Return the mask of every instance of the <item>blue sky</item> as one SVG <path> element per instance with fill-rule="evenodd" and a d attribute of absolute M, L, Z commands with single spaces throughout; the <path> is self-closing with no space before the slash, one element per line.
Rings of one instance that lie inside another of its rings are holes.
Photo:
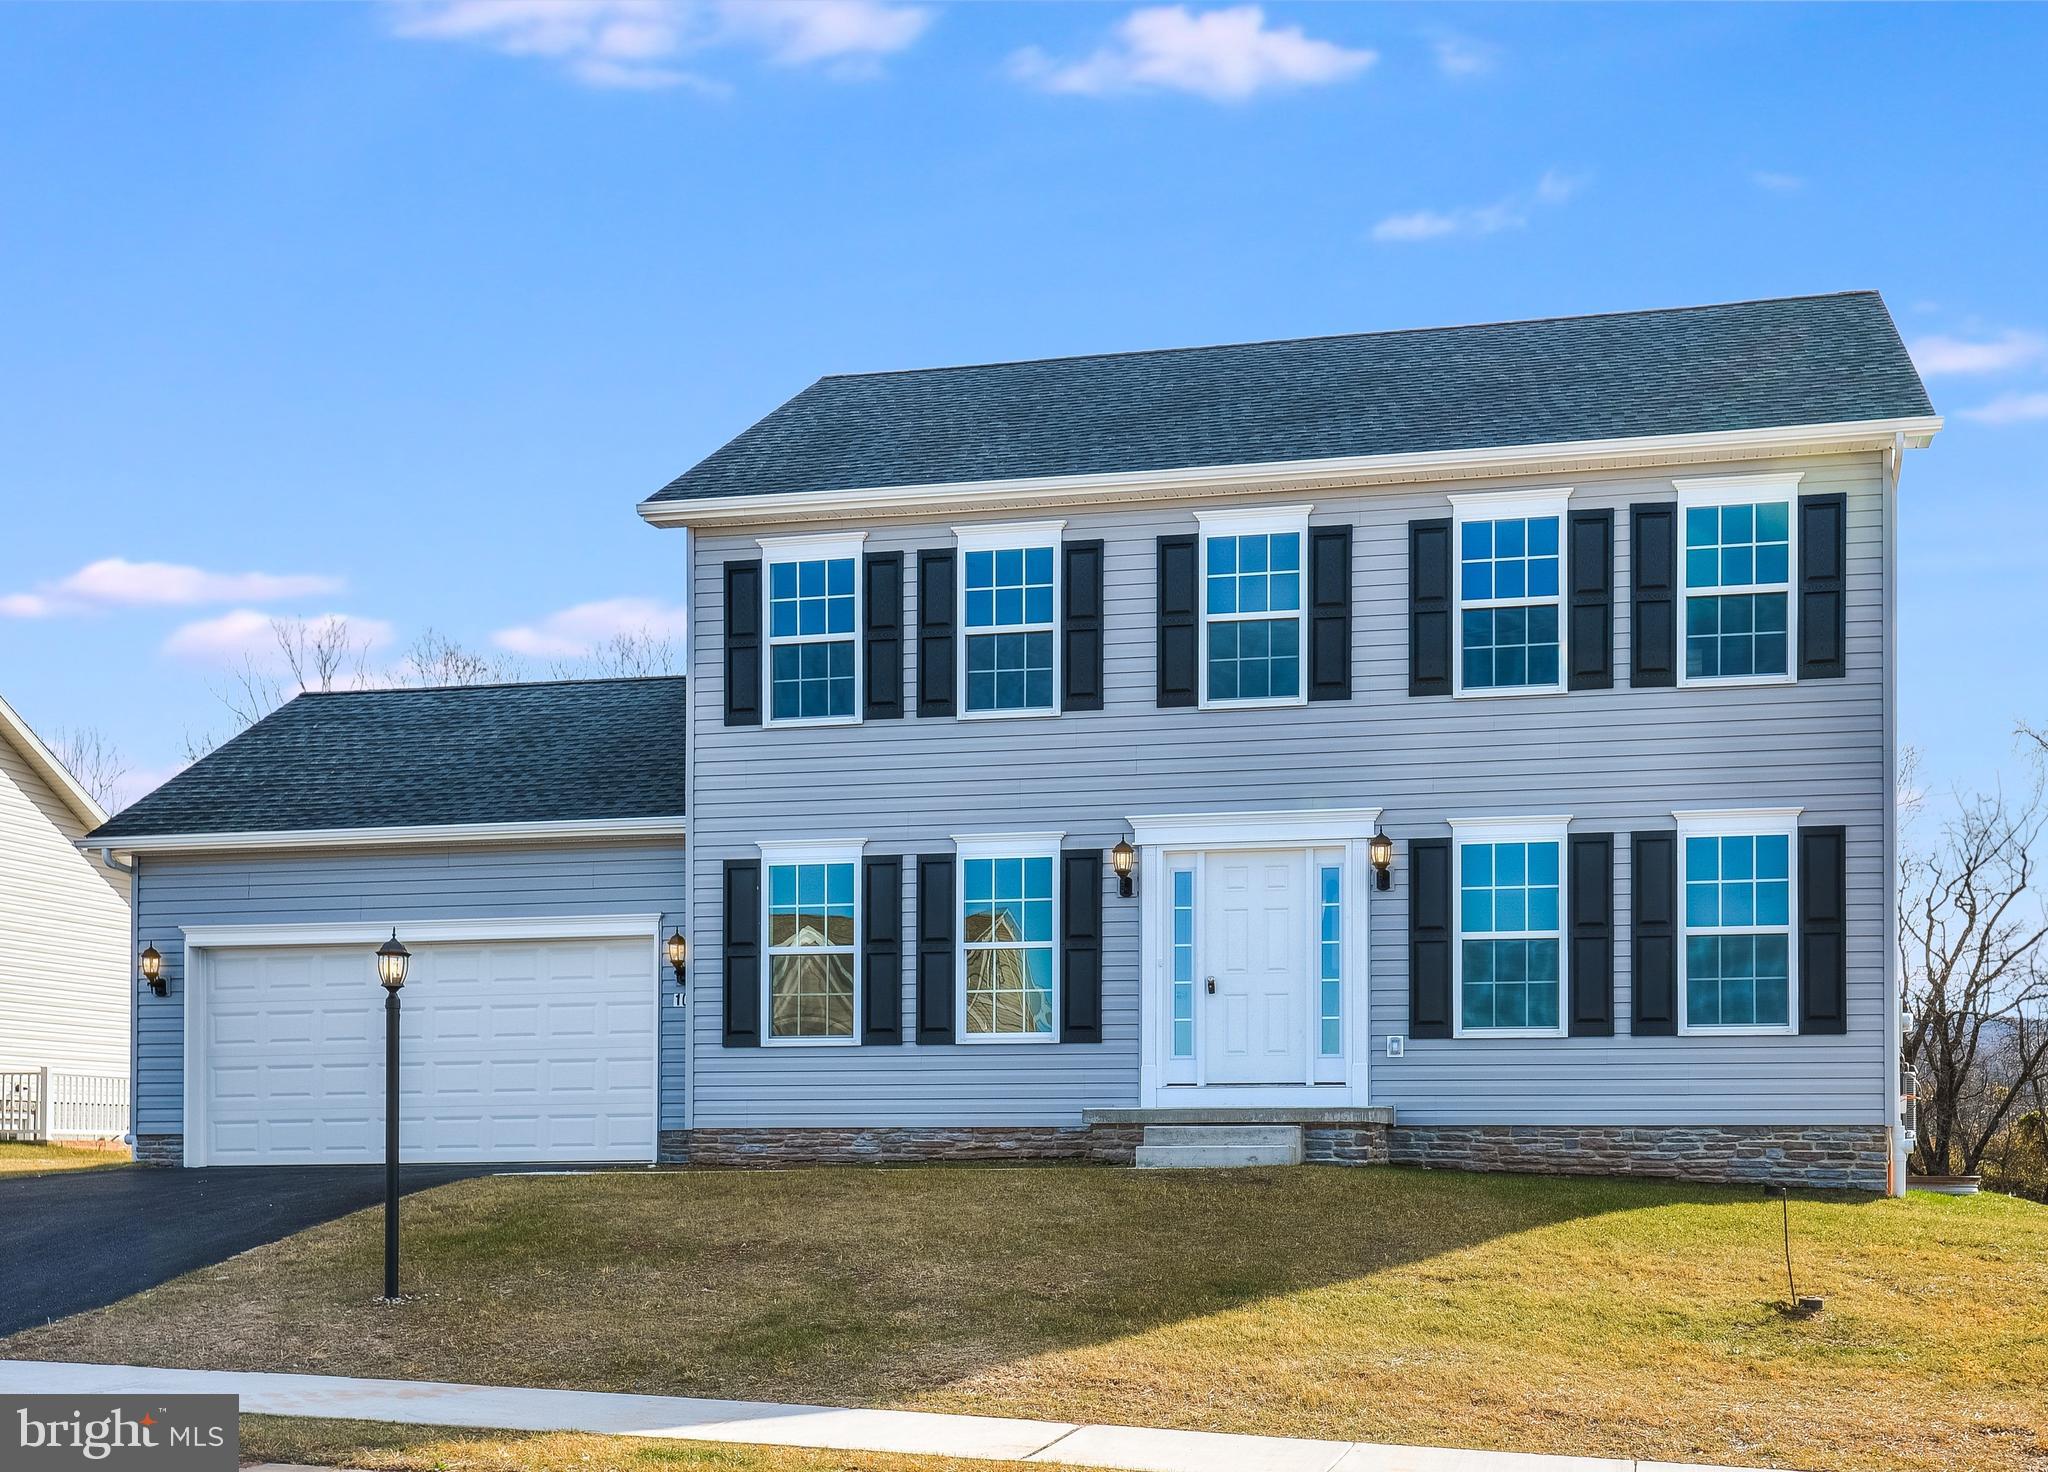
<path fill-rule="evenodd" d="M 428 624 L 474 646 L 561 657 L 605 629 L 675 618 L 680 540 L 641 525 L 632 503 L 821 373 L 1596 311 L 1861 287 L 1884 291 L 1951 426 L 1906 472 L 1902 726 L 1937 780 L 1984 781 L 2011 759 L 2014 722 L 2048 719 L 2048 643 L 2022 611 L 2042 584 L 2048 409 L 2048 157 L 2038 74 L 2048 23 L 2042 8 L 924 6 L 869 0 L 803 6 L 615 0 L 589 5 L 440 3 L 297 6 L 9 6 L 0 14 L 0 692 L 39 729 L 102 728 L 145 780 L 176 767 L 186 735 L 228 728 L 212 688 L 270 615 L 348 614 L 390 661 Z"/>

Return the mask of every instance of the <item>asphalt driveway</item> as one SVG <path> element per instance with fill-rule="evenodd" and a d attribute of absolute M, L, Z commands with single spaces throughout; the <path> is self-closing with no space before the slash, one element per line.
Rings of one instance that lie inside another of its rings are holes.
<path fill-rule="evenodd" d="M 124 1298 L 181 1274 L 382 1201 L 385 1177 L 382 1166 L 306 1166 L 302 1167 L 236 1167 L 188 1170 L 130 1167 L 0 1179 L 0 1336 Z M 483 1166 L 416 1166 L 403 1169 L 401 1186 L 408 1193 L 467 1177 L 525 1167 Z"/>

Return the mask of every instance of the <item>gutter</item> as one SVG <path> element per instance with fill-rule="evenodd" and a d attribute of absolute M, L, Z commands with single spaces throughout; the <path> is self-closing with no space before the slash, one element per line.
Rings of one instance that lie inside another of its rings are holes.
<path fill-rule="evenodd" d="M 687 832 L 686 819 L 679 815 L 614 819 L 398 826 L 120 836 L 79 840 L 77 846 L 127 854 L 404 846 L 457 843 L 556 842 L 592 839 L 682 836 Z"/>
<path fill-rule="evenodd" d="M 1168 500 L 1235 491 L 1255 491 L 1326 483 L 1350 486 L 1552 473 L 1558 471 L 1890 449 L 1896 444 L 1924 449 L 1945 423 L 1939 415 L 1770 428 L 1214 466 L 1056 476 L 642 501 L 636 510 L 654 526 L 710 526 L 787 519 L 875 519 L 910 510 L 1001 508 L 1092 503 L 1112 494 L 1130 500 Z"/>

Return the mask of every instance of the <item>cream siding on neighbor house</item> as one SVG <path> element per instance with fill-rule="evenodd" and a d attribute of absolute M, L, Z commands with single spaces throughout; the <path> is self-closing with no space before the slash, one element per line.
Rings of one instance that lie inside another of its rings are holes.
<path fill-rule="evenodd" d="M 0 1068 L 40 1068 L 98 1075 L 124 1075 L 128 1072 L 131 983 L 127 877 L 101 866 L 98 856 L 80 851 L 73 844 L 89 827 L 6 737 L 0 734 Z"/>
<path fill-rule="evenodd" d="M 1767 687 L 1629 689 L 1628 505 L 1676 500 L 1671 474 L 1653 469 L 1383 487 L 1064 508 L 1066 538 L 1106 540 L 1105 709 L 1020 720 L 900 719 L 824 730 L 723 726 L 722 563 L 757 556 L 767 525 L 692 531 L 692 1122 L 697 1126 L 1078 1124 L 1082 1108 L 1135 1105 L 1139 1087 L 1139 908 L 1104 881 L 1103 1041 L 1099 1044 L 730 1049 L 721 1046 L 721 865 L 770 841 L 858 837 L 869 854 L 952 852 L 952 834 L 1061 828 L 1070 847 L 1114 844 L 1132 814 L 1378 806 L 1398 846 L 1392 892 L 1370 894 L 1370 1097 L 1412 1123 L 1884 1123 L 1889 1117 L 1885 967 L 1884 494 L 1880 456 L 1861 454 L 1684 467 L 1682 476 L 1802 470 L 1801 493 L 1848 492 L 1848 677 Z M 1447 818 L 1570 813 L 1574 832 L 1672 828 L 1674 808 L 1802 806 L 1804 822 L 1848 828 L 1850 1026 L 1845 1037 L 1629 1037 L 1628 845 L 1616 843 L 1616 1038 L 1409 1041 L 1404 1059 L 1386 1057 L 1386 1038 L 1407 1030 L 1407 839 L 1448 833 Z M 1495 698 L 1410 697 L 1407 692 L 1407 522 L 1450 514 L 1449 493 L 1572 484 L 1570 509 L 1616 509 L 1615 689 Z M 1155 537 L 1196 530 L 1196 510 L 1308 501 L 1314 525 L 1353 525 L 1353 699 L 1258 711 L 1155 708 Z M 954 527 L 1034 518 L 1028 511 L 865 522 L 867 552 L 905 551 L 906 686 L 915 710 L 915 551 L 954 545 Z M 905 1038 L 912 1037 L 913 972 L 907 955 L 902 984 Z M 906 864 L 906 935 L 913 917 Z"/>
<path fill-rule="evenodd" d="M 314 924 L 356 922 L 396 925 L 402 936 L 407 922 L 661 913 L 663 933 L 683 922 L 684 842 L 677 839 L 536 846 L 477 844 L 441 847 L 141 857 L 137 888 L 137 945 L 154 944 L 163 955 L 169 996 L 142 995 L 137 1016 L 136 1133 L 146 1135 L 182 1133 L 184 1100 L 185 926 Z M 673 975 L 663 966 L 653 983 L 659 989 L 659 1127 L 681 1128 L 685 1039 Z"/>

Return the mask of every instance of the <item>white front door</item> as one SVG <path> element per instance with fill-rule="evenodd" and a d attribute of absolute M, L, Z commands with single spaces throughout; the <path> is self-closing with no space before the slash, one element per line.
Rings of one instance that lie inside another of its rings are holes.
<path fill-rule="evenodd" d="M 1307 1050 L 1309 986 L 1307 854 L 1299 851 L 1257 852 L 1224 851 L 1207 855 L 1202 954 L 1206 973 L 1198 1005 L 1204 1028 L 1205 1082 L 1226 1085 L 1302 1084 L 1310 1078 Z"/>

